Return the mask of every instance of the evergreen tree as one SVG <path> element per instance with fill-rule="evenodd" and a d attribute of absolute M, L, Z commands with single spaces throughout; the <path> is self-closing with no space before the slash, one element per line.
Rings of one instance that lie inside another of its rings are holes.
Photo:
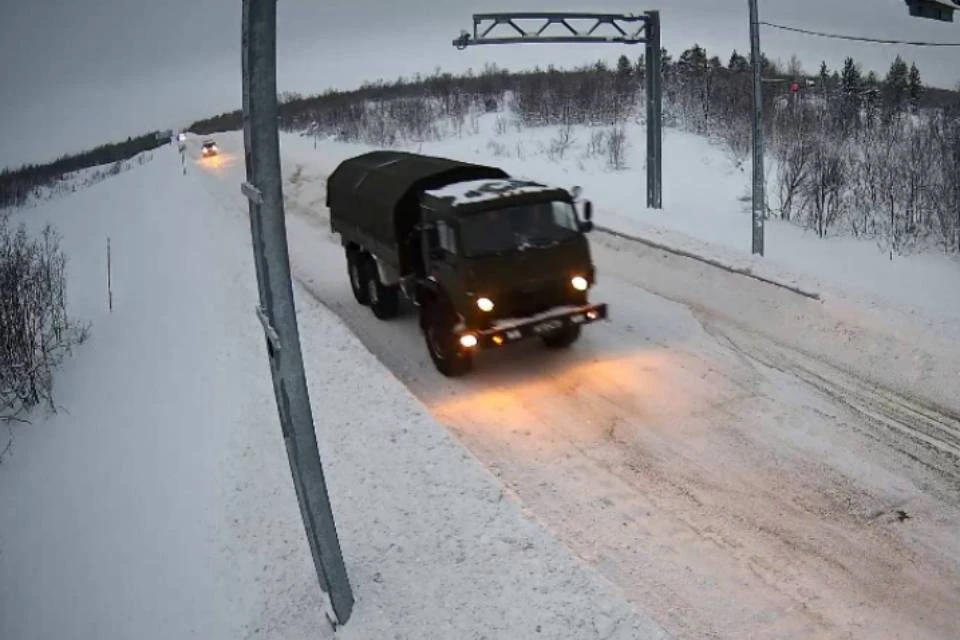
<path fill-rule="evenodd" d="M 684 51 L 681 55 L 677 63 L 678 70 L 682 73 L 688 73 L 699 74 L 705 72 L 708 65 L 708 59 L 706 50 L 696 43 L 694 46 Z"/>
<path fill-rule="evenodd" d="M 840 78 L 841 84 L 841 88 L 844 94 L 850 95 L 858 93 L 861 89 L 862 83 L 862 78 L 860 70 L 858 66 L 855 62 L 852 57 L 847 57 L 844 62 Z"/>
<path fill-rule="evenodd" d="M 908 77 L 908 91 L 909 103 L 913 111 L 916 111 L 919 107 L 920 98 L 923 91 L 923 87 L 919 70 L 915 64 L 911 64 Z"/>
<path fill-rule="evenodd" d="M 661 49 L 661 62 L 662 70 L 665 76 L 672 68 L 673 64 L 673 60 L 667 49 L 665 47 Z"/>
<path fill-rule="evenodd" d="M 617 97 L 616 113 L 616 117 L 621 117 L 628 112 L 629 108 L 633 103 L 637 86 L 634 80 L 633 67 L 629 59 L 626 55 L 621 55 L 618 60 L 614 82 L 614 86 Z"/>
<path fill-rule="evenodd" d="M 880 83 L 879 79 L 875 71 L 871 70 L 867 75 L 863 83 L 862 100 L 864 115 L 864 121 L 866 126 L 870 127 L 876 124 L 880 112 L 881 96 L 879 87 Z"/>
<path fill-rule="evenodd" d="M 900 115 L 905 111 L 909 95 L 909 69 L 901 57 L 897 54 L 883 83 L 884 100 L 888 117 L 894 117 Z"/>
<path fill-rule="evenodd" d="M 840 84 L 842 97 L 841 106 L 837 113 L 838 123 L 843 130 L 859 126 L 860 120 L 861 94 L 863 87 L 863 80 L 859 66 L 855 62 L 852 57 L 846 57 L 840 76 Z"/>
<path fill-rule="evenodd" d="M 823 94 L 827 93 L 830 86 L 831 79 L 828 67 L 825 61 L 822 61 L 818 73 L 818 82 L 820 90 Z"/>
<path fill-rule="evenodd" d="M 761 75 L 766 77 L 778 75 L 781 72 L 776 64 L 769 60 L 770 59 L 761 51 L 760 58 Z"/>
<path fill-rule="evenodd" d="M 735 50 L 734 50 L 729 61 L 728 66 L 729 70 L 735 73 L 744 73 L 749 71 L 750 67 L 749 61 Z"/>

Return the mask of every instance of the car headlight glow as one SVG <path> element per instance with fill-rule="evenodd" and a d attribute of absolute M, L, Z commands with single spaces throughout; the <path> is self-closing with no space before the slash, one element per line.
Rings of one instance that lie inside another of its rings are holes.
<path fill-rule="evenodd" d="M 575 289 L 579 291 L 584 291 L 588 289 L 589 283 L 584 277 L 580 276 L 576 276 L 571 279 L 571 284 Z"/>
<path fill-rule="evenodd" d="M 476 336 L 472 334 L 465 334 L 459 337 L 460 344 L 465 348 L 473 348 L 478 344 L 478 340 Z"/>
<path fill-rule="evenodd" d="M 488 312 L 492 311 L 494 307 L 494 303 L 490 299 L 485 297 L 477 298 L 476 304 L 481 311 Z"/>

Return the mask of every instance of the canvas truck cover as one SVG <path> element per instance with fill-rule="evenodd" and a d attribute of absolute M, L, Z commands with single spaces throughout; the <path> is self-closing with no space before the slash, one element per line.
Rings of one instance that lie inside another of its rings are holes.
<path fill-rule="evenodd" d="M 510 177 L 501 169 L 442 158 L 404 152 L 383 150 L 366 153 L 343 161 L 330 175 L 327 185 L 327 205 L 330 211 L 332 230 L 343 233 L 343 226 L 351 226 L 380 243 L 397 246 L 404 239 L 418 219 L 418 199 L 421 192 L 456 182 L 483 179 L 500 179 Z"/>

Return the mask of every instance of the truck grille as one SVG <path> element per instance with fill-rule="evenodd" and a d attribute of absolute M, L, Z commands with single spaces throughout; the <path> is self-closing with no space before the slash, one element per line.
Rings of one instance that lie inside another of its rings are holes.
<path fill-rule="evenodd" d="M 542 312 L 559 305 L 577 303 L 576 297 L 563 285 L 552 285 L 544 286 L 538 287 L 520 288 L 506 293 L 503 303 L 497 305 L 498 315 L 505 317 L 521 317 Z"/>

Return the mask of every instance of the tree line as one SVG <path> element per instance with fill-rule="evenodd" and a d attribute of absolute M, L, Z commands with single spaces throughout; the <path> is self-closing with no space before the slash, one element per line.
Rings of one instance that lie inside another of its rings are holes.
<path fill-rule="evenodd" d="M 120 163 L 140 153 L 157 148 L 171 141 L 170 132 L 155 131 L 135 137 L 128 137 L 125 141 L 105 144 L 81 153 L 64 155 L 52 162 L 43 164 L 28 164 L 16 169 L 6 169 L 0 172 L 0 209 L 21 206 L 40 193 L 41 188 L 54 188 L 70 174 L 79 170 L 100 166 Z"/>
<path fill-rule="evenodd" d="M 768 162 L 767 202 L 769 214 L 815 230 L 821 236 L 842 232 L 874 238 L 893 252 L 933 242 L 947 251 L 960 252 L 960 93 L 924 86 L 919 69 L 898 57 L 883 78 L 847 58 L 840 69 L 831 69 L 823 62 L 815 73 L 805 73 L 795 56 L 785 66 L 760 55 L 765 94 L 762 107 Z M 479 133 L 479 116 L 510 106 L 521 126 L 606 127 L 591 134 L 591 146 L 606 145 L 611 167 L 624 167 L 624 125 L 645 118 L 645 60 L 623 56 L 612 67 L 601 61 L 569 70 L 550 66 L 515 72 L 492 65 L 457 75 L 436 69 L 433 74 L 369 82 L 352 91 L 331 90 L 315 96 L 281 95 L 279 127 L 283 130 L 385 146 Z M 752 81 L 749 57 L 734 51 L 722 59 L 696 44 L 674 56 L 662 49 L 664 124 L 705 135 L 721 144 L 739 166 L 749 157 L 752 120 Z M 21 203 L 36 186 L 54 182 L 67 171 L 135 153 L 158 144 L 153 133 L 118 145 L 109 145 L 47 165 L 0 174 L 0 206 Z M 193 122 L 188 131 L 201 135 L 242 128 L 242 112 L 237 110 Z M 562 157 L 562 140 L 558 140 L 554 154 Z"/>
<path fill-rule="evenodd" d="M 842 232 L 874 239 L 893 253 L 934 243 L 946 251 L 960 252 L 960 93 L 924 86 L 919 68 L 897 57 L 884 77 L 863 70 L 853 58 L 847 58 L 840 69 L 830 69 L 824 61 L 815 73 L 806 73 L 795 56 L 784 65 L 760 56 L 764 90 L 762 110 L 768 160 L 767 213 L 812 229 L 821 236 Z M 552 66 L 514 73 L 489 64 L 482 72 L 457 75 L 436 70 L 432 75 L 366 83 L 354 91 L 331 91 L 315 96 L 284 95 L 281 105 L 281 129 L 383 146 L 476 133 L 479 114 L 502 109 L 507 99 L 523 125 L 610 126 L 608 141 L 622 141 L 622 124 L 644 119 L 645 61 L 621 56 L 614 67 L 601 62 L 565 71 Z M 675 57 L 663 49 L 664 124 L 702 134 L 720 142 L 739 166 L 750 156 L 752 122 L 752 79 L 750 58 L 735 51 L 722 59 L 696 44 Z M 194 123 L 190 130 L 202 133 L 241 128 L 241 112 L 235 111 Z M 624 153 L 621 145 L 611 155 Z"/>

